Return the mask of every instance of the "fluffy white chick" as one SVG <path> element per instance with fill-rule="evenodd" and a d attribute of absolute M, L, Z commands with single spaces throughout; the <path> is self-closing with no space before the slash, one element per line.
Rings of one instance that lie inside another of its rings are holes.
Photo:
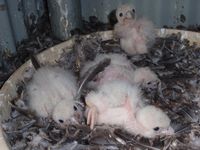
<path fill-rule="evenodd" d="M 153 106 L 145 106 L 142 101 L 142 96 L 141 98 L 140 90 L 135 86 L 123 81 L 112 81 L 106 83 L 98 88 L 96 92 L 90 92 L 86 97 L 86 103 L 88 107 L 87 116 L 87 124 L 89 124 L 91 129 L 93 129 L 95 124 L 100 124 L 115 125 L 121 127 L 129 132 L 137 135 L 138 134 L 142 135 L 142 136 L 151 138 L 161 134 L 172 134 L 173 130 L 170 126 L 170 120 L 168 116 L 160 109 Z"/>
<path fill-rule="evenodd" d="M 116 15 L 118 22 L 115 26 L 114 29 L 114 33 L 119 39 L 120 37 L 120 45 L 122 49 L 130 55 L 139 54 L 143 54 L 148 52 L 148 48 L 154 43 L 155 39 L 155 33 L 153 23 L 143 18 L 144 19 L 136 19 L 135 13 L 135 9 L 133 6 L 125 4 L 118 7 L 116 11 Z"/>
<path fill-rule="evenodd" d="M 136 84 L 142 87 L 152 87 L 156 86 L 159 82 L 160 81 L 156 74 L 148 67 L 141 67 L 134 70 L 133 68 L 128 68 L 116 65 L 110 65 L 102 72 L 97 76 L 96 82 L 98 82 L 98 85 L 104 84 L 106 82 L 115 80 L 119 80 L 128 82 L 132 84 Z"/>
<path fill-rule="evenodd" d="M 81 122 L 82 120 L 83 122 L 83 112 L 78 108 L 79 107 L 74 104 L 74 101 L 68 100 L 63 100 L 61 101 L 54 107 L 52 115 L 53 120 L 60 124 L 60 125 L 64 126 L 71 123 L 75 123 L 77 124 Z"/>
<path fill-rule="evenodd" d="M 85 99 L 87 105 L 89 109 L 87 117 L 87 123 L 90 124 L 90 127 L 93 128 L 95 123 L 99 124 L 103 123 L 113 125 L 113 124 L 120 125 L 121 125 L 126 122 L 128 111 L 131 115 L 131 112 L 134 112 L 143 105 L 141 101 L 140 100 L 140 92 L 138 88 L 137 87 L 127 83 L 127 82 L 126 82 L 118 80 L 114 81 L 106 82 L 106 83 L 99 86 L 98 85 L 97 91 L 92 91 L 87 95 Z M 99 115 L 96 117 L 97 113 Z M 116 111 L 116 110 L 120 110 L 121 111 Z"/>
<path fill-rule="evenodd" d="M 125 55 L 115 54 L 101 54 L 97 56 L 94 61 L 90 61 L 85 64 L 81 71 L 81 76 L 82 76 L 86 73 L 89 68 L 95 65 L 102 60 L 106 58 L 110 58 L 112 60 L 111 61 L 110 65 L 105 68 L 105 70 L 99 73 L 96 78 L 91 84 L 93 85 L 91 86 L 97 86 L 106 82 L 114 80 L 122 80 L 127 81 L 133 84 L 143 85 L 146 86 L 146 84 L 151 83 L 149 82 L 159 81 L 159 80 L 156 74 L 147 67 L 143 67 L 135 69 L 132 67 L 131 62 L 127 59 Z"/>
<path fill-rule="evenodd" d="M 133 77 L 133 82 L 137 84 L 142 86 L 143 87 L 148 87 L 155 88 L 158 84 L 159 82 L 160 84 L 160 81 L 157 75 L 148 67 L 139 67 L 141 68 L 136 68 L 138 69 L 134 70 Z"/>
<path fill-rule="evenodd" d="M 100 54 L 92 61 L 86 62 L 82 69 L 81 70 L 81 76 L 84 76 L 87 72 L 91 67 L 97 64 L 101 61 L 106 58 L 110 58 L 111 60 L 110 65 L 105 68 L 104 71 L 100 72 L 95 78 L 95 79 L 88 84 L 89 86 L 96 87 L 105 82 L 112 80 L 118 79 L 131 81 L 133 79 L 132 74 L 133 76 L 133 68 L 130 62 L 126 57 L 125 55 L 117 54 L 109 53 L 111 54 Z"/>
<path fill-rule="evenodd" d="M 135 116 L 136 118 L 138 129 L 139 130 L 135 130 L 135 126 L 132 130 L 133 131 L 138 132 L 138 134 L 140 134 L 146 137 L 150 137 L 148 138 L 154 137 L 157 135 L 172 135 L 174 132 L 174 130 L 170 125 L 171 120 L 170 119 L 166 114 L 166 113 L 161 110 L 162 109 L 156 107 L 152 105 L 147 105 L 138 111 Z M 126 128 L 129 129 L 129 128 L 130 127 Z M 130 129 L 131 131 L 131 128 Z"/>
<path fill-rule="evenodd" d="M 121 54 L 111 53 L 107 54 L 100 54 L 96 56 L 96 58 L 92 61 L 90 61 L 86 62 L 81 70 L 81 76 L 83 76 L 89 69 L 90 68 L 95 65 L 99 63 L 101 61 L 106 58 L 110 58 L 111 60 L 110 65 L 114 65 L 121 66 L 127 68 L 132 68 L 132 66 L 129 60 L 127 59 L 125 55 Z"/>
<path fill-rule="evenodd" d="M 36 71 L 31 82 L 27 85 L 27 92 L 29 100 L 29 102 L 28 103 L 30 107 L 38 116 L 43 117 L 53 117 L 54 120 L 59 123 L 63 124 L 71 117 L 74 112 L 73 107 L 75 104 L 74 98 L 77 90 L 75 77 L 73 76 L 71 72 L 63 70 L 62 68 L 56 67 L 42 67 L 37 70 Z M 62 108 L 60 104 L 64 104 L 62 106 Z"/>

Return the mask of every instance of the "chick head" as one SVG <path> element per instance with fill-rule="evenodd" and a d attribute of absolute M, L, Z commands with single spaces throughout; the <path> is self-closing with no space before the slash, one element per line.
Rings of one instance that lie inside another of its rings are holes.
<path fill-rule="evenodd" d="M 52 117 L 55 122 L 56 122 L 62 127 L 66 126 L 68 124 L 77 124 L 81 122 L 83 118 L 82 116 L 82 112 L 74 102 L 75 101 L 70 101 L 62 100 L 62 101 L 58 103 L 55 107 L 53 111 Z"/>
<path fill-rule="evenodd" d="M 119 23 L 124 23 L 124 21 L 131 19 L 135 19 L 136 15 L 135 17 L 135 8 L 133 6 L 125 4 L 126 5 L 121 5 L 121 6 L 117 8 L 116 13 L 116 17 Z"/>
<path fill-rule="evenodd" d="M 142 133 L 140 134 L 146 137 L 152 138 L 156 136 L 157 135 L 170 135 L 174 133 L 174 131 L 171 127 L 170 124 L 170 120 L 168 116 L 160 109 L 154 106 L 151 105 L 147 106 L 138 111 L 136 115 L 136 118 L 139 123 L 144 129 Z"/>
<path fill-rule="evenodd" d="M 151 70 L 150 69 L 149 67 L 139 67 L 141 68 L 137 68 L 134 72 L 134 76 L 133 74 L 134 78 L 133 79 L 134 83 L 135 83 L 149 91 L 153 90 L 158 88 L 158 87 L 161 83 L 159 79 L 155 73 Z"/>

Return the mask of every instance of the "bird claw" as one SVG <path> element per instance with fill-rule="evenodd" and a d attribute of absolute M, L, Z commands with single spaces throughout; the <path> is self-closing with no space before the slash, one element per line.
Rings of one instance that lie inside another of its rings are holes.
<path fill-rule="evenodd" d="M 97 110 L 95 106 L 93 106 L 89 108 L 87 116 L 87 124 L 90 125 L 90 129 L 93 129 L 96 122 L 97 112 Z"/>

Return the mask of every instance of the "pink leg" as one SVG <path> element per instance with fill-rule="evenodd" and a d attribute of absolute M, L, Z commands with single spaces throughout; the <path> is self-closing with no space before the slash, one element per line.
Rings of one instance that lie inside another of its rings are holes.
<path fill-rule="evenodd" d="M 90 129 L 93 129 L 97 119 L 97 110 L 95 106 L 91 106 L 88 111 L 87 118 L 87 124 L 90 125 Z"/>
<path fill-rule="evenodd" d="M 124 104 L 123 105 L 128 112 L 131 117 L 135 117 L 133 116 L 134 114 L 134 112 L 136 112 L 138 108 L 142 107 L 138 104 L 140 104 L 139 102 L 136 107 L 132 108 L 131 103 L 131 101 L 127 98 L 129 97 L 127 97 Z"/>
<path fill-rule="evenodd" d="M 129 111 L 127 112 L 131 112 L 131 108 L 130 99 L 129 101 L 127 97 L 124 104 L 124 107 Z"/>

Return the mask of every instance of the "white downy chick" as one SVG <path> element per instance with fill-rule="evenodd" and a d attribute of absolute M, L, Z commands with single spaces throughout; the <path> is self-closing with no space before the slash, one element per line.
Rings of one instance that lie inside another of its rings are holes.
<path fill-rule="evenodd" d="M 137 132 L 141 132 L 139 134 L 143 135 L 143 136 L 151 138 L 156 136 L 157 135 L 172 135 L 174 132 L 173 128 L 170 125 L 171 120 L 169 118 L 162 110 L 152 105 L 148 105 L 140 109 L 136 114 L 136 119 L 138 123 L 139 127 L 140 128 L 137 128 L 141 130 L 137 130 Z M 133 130 L 134 132 L 134 129 Z"/>
<path fill-rule="evenodd" d="M 148 52 L 148 48 L 154 43 L 155 39 L 155 33 L 153 23 L 143 18 L 144 19 L 136 19 L 135 10 L 135 9 L 133 6 L 124 4 L 126 5 L 121 5 L 121 6 L 117 8 L 116 15 L 118 22 L 115 26 L 114 29 L 114 33 L 119 39 L 120 37 L 120 45 L 122 49 L 130 55 L 139 54 L 143 54 Z"/>
<path fill-rule="evenodd" d="M 27 92 L 29 100 L 28 104 L 31 109 L 36 112 L 37 115 L 41 117 L 53 117 L 54 120 L 59 123 L 63 124 L 67 120 L 71 117 L 74 112 L 73 107 L 75 102 L 74 99 L 77 90 L 76 81 L 75 77 L 74 77 L 70 71 L 66 71 L 61 68 L 57 67 L 42 67 L 37 70 L 36 71 L 31 82 L 27 85 Z M 61 103 L 65 104 L 61 107 L 64 109 L 59 109 Z M 61 120 L 63 121 L 58 121 Z"/>
<path fill-rule="evenodd" d="M 136 84 L 139 86 L 144 87 L 155 88 L 158 84 L 160 81 L 156 74 L 148 67 L 141 67 L 134 70 L 133 68 L 128 68 L 116 65 L 110 65 L 102 72 L 98 74 L 96 81 L 98 84 L 95 85 L 100 85 L 105 83 L 106 82 L 115 80 L 119 80 L 131 83 L 132 84 Z"/>
<path fill-rule="evenodd" d="M 110 53 L 108 54 L 101 54 L 97 55 L 95 59 L 92 61 L 90 61 L 86 62 L 81 70 L 81 76 L 82 76 L 87 72 L 89 68 L 97 64 L 101 61 L 106 58 L 110 58 L 111 60 L 110 65 L 114 65 L 121 66 L 127 68 L 132 68 L 130 61 L 127 59 L 125 55 L 121 54 Z"/>
<path fill-rule="evenodd" d="M 135 134 L 139 134 L 143 136 L 151 138 L 161 134 L 172 134 L 173 130 L 170 126 L 170 120 L 168 116 L 161 110 L 153 106 L 144 106 L 140 92 L 140 90 L 135 86 L 123 81 L 113 81 L 105 83 L 98 88 L 96 92 L 90 92 L 86 97 L 86 103 L 88 107 L 87 116 L 87 124 L 89 124 L 92 130 L 95 124 L 102 125 L 100 124 L 115 125 L 121 127 L 131 133 Z"/>
<path fill-rule="evenodd" d="M 83 115 L 80 109 L 76 107 L 79 107 L 74 104 L 74 101 L 68 100 L 63 100 L 59 102 L 55 107 L 53 111 L 52 116 L 53 120 L 60 124 L 60 125 L 65 126 L 67 124 L 75 123 L 76 124 L 80 123 L 83 119 Z"/>
<path fill-rule="evenodd" d="M 141 68 L 136 68 L 138 69 L 134 70 L 133 77 L 133 82 L 139 85 L 141 85 L 141 87 L 145 87 L 154 88 L 158 85 L 159 82 L 160 84 L 160 81 L 157 75 L 151 70 L 150 69 L 149 67 L 139 67 Z"/>
<path fill-rule="evenodd" d="M 117 54 L 109 53 L 111 54 L 100 54 L 92 61 L 86 62 L 84 66 L 81 70 L 81 76 L 85 76 L 83 75 L 86 74 L 90 67 L 91 67 L 97 64 L 101 61 L 106 58 L 110 58 L 111 60 L 110 65 L 105 68 L 104 71 L 100 72 L 93 81 L 92 81 L 87 85 L 94 87 L 96 87 L 105 82 L 112 80 L 118 79 L 131 81 L 133 79 L 132 74 L 133 76 L 133 67 L 132 67 L 130 62 L 126 57 L 125 55 Z"/>
<path fill-rule="evenodd" d="M 117 80 L 124 80 L 129 82 L 133 84 L 137 84 L 140 85 L 145 86 L 151 82 L 158 81 L 160 81 L 159 80 L 156 74 L 147 67 L 144 67 L 138 68 L 134 70 L 132 66 L 131 67 L 131 62 L 127 59 L 125 55 L 115 54 L 101 54 L 97 56 L 94 61 L 90 61 L 85 64 L 81 71 L 81 76 L 82 76 L 86 73 L 89 68 L 95 65 L 102 60 L 106 58 L 110 58 L 112 60 L 111 61 L 110 65 L 105 68 L 105 70 L 98 74 L 94 82 L 90 83 L 94 86 L 97 86 L 101 84 L 103 84 L 108 81 Z"/>
<path fill-rule="evenodd" d="M 90 127 L 93 128 L 95 123 L 100 124 L 121 125 L 126 122 L 128 116 L 128 112 L 134 112 L 143 105 L 141 100 L 140 99 L 140 91 L 137 87 L 127 83 L 128 82 L 117 80 L 115 81 L 111 81 L 101 85 L 97 87 L 97 91 L 93 91 L 89 92 L 85 99 L 87 105 L 89 109 L 87 120 L 88 124 L 90 124 Z M 96 117 L 97 113 L 99 115 Z M 121 111 L 116 111 L 116 110 L 120 110 Z"/>

